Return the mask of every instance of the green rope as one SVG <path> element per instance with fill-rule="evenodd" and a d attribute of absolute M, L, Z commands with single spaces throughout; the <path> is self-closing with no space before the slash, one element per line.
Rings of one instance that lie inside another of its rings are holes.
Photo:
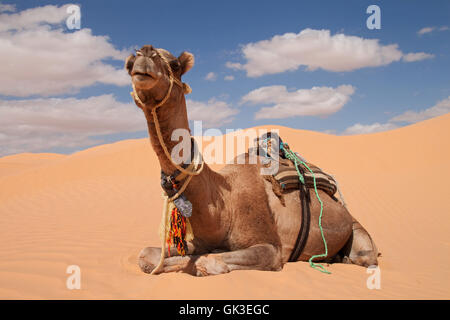
<path fill-rule="evenodd" d="M 319 196 L 316 183 L 316 179 L 314 174 L 307 164 L 297 157 L 297 155 L 292 151 L 288 149 L 283 148 L 283 144 L 281 144 L 281 148 L 285 151 L 286 158 L 294 162 L 295 166 L 299 179 L 302 184 L 306 184 L 303 176 L 300 172 L 298 168 L 298 163 L 300 163 L 306 167 L 309 170 L 313 177 L 315 194 L 320 204 L 319 226 L 321 234 L 325 249 L 325 253 L 317 255 L 313 255 L 309 260 L 310 266 L 315 269 L 324 273 L 331 274 L 321 263 L 315 263 L 311 260 L 318 258 L 327 257 L 328 251 L 327 245 L 322 226 L 323 203 Z"/>

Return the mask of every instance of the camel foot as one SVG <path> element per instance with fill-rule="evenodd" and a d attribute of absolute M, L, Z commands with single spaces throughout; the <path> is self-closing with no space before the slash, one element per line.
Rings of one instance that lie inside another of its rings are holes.
<path fill-rule="evenodd" d="M 159 248 L 151 247 L 147 247 L 143 249 L 140 251 L 138 259 L 139 266 L 143 272 L 147 273 L 151 273 L 158 264 L 160 259 L 161 253 L 161 249 Z"/>

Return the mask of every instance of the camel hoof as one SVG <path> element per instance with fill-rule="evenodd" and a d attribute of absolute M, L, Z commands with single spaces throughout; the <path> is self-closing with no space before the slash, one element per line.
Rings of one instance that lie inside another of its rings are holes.
<path fill-rule="evenodd" d="M 143 272 L 147 273 L 151 273 L 158 264 L 159 260 L 160 260 L 161 250 L 160 248 L 148 247 L 145 248 L 140 251 L 138 260 L 139 266 Z"/>

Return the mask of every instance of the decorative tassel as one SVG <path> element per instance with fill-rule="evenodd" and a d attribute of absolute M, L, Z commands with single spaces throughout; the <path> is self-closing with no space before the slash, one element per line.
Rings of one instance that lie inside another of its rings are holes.
<path fill-rule="evenodd" d="M 169 217 L 170 221 L 169 226 L 167 241 L 168 251 L 170 257 L 170 249 L 171 245 L 176 246 L 178 252 L 181 256 L 185 256 L 187 251 L 187 241 L 192 240 L 192 229 L 189 222 L 187 218 L 182 215 L 176 207 L 176 206 L 171 205 L 171 212 Z"/>

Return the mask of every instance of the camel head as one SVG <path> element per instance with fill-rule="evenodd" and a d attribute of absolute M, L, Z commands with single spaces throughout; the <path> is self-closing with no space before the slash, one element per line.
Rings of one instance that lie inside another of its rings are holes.
<path fill-rule="evenodd" d="M 172 91 L 181 92 L 185 89 L 181 83 L 181 76 L 193 67 L 194 63 L 194 56 L 188 52 L 183 52 L 178 58 L 174 56 L 166 50 L 162 49 L 157 49 L 150 45 L 144 45 L 141 49 L 137 50 L 135 55 L 130 55 L 125 62 L 125 67 L 132 79 L 132 82 L 140 97 L 145 104 L 150 104 L 162 100 L 169 93 L 170 81 L 170 68 L 175 82 Z M 176 89 L 177 86 L 182 88 Z"/>

